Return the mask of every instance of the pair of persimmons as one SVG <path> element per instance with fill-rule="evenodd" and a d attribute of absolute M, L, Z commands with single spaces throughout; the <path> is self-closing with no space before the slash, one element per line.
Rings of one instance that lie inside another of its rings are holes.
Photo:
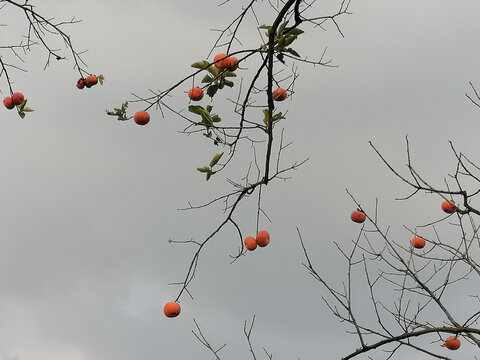
<path fill-rule="evenodd" d="M 257 246 L 261 247 L 265 247 L 269 244 L 270 240 L 270 236 L 268 232 L 269 231 L 262 230 L 257 233 L 257 234 L 255 238 L 251 236 L 247 236 L 244 240 L 245 247 L 250 251 L 256 250 Z"/>
<path fill-rule="evenodd" d="M 450 214 L 455 212 L 456 210 L 455 204 L 453 201 L 445 200 L 442 204 L 442 210 L 445 212 Z M 424 238 L 419 236 L 415 236 L 411 241 L 412 246 L 419 249 L 423 248 L 425 246 L 426 242 Z"/>
<path fill-rule="evenodd" d="M 5 97 L 3 100 L 4 105 L 8 110 L 12 109 L 16 106 L 19 106 L 24 103 L 24 96 L 23 94 L 19 92 L 15 92 L 9 97 Z"/>
<path fill-rule="evenodd" d="M 251 251 L 256 250 L 257 246 L 264 247 L 268 245 L 270 241 L 270 236 L 268 231 L 263 230 L 258 232 L 255 238 L 250 236 L 245 238 L 244 242 L 247 249 Z M 166 317 L 172 318 L 177 316 L 180 314 L 181 310 L 180 304 L 176 302 L 169 302 L 164 305 L 164 313 Z"/>
<path fill-rule="evenodd" d="M 95 85 L 98 83 L 98 79 L 97 76 L 93 75 L 90 75 L 86 77 L 88 78 L 80 78 L 77 82 L 76 86 L 78 89 L 82 89 L 85 87 L 90 88 L 90 87 Z"/>

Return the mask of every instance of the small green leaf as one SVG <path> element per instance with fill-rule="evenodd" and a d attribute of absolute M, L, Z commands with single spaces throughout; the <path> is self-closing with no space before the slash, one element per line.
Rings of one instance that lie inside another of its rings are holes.
<path fill-rule="evenodd" d="M 283 46 L 284 47 L 285 47 L 289 45 L 294 42 L 297 38 L 297 36 L 291 35 L 287 35 L 285 38 L 285 42 Z"/>
<path fill-rule="evenodd" d="M 34 110 L 28 107 L 24 107 L 22 111 L 25 112 L 30 112 L 34 111 Z"/>
<path fill-rule="evenodd" d="M 213 115 L 211 118 L 213 122 L 220 122 L 221 120 L 221 118 L 217 115 Z"/>
<path fill-rule="evenodd" d="M 196 62 L 191 65 L 191 67 L 199 69 L 203 69 L 207 67 L 209 63 L 206 61 L 198 61 L 200 62 Z"/>
<path fill-rule="evenodd" d="M 197 171 L 204 173 L 209 173 L 211 171 L 209 167 L 205 166 L 203 167 L 201 167 L 197 168 Z"/>
<path fill-rule="evenodd" d="M 277 34 L 280 35 L 283 33 L 288 23 L 288 21 L 287 21 L 282 24 L 280 26 L 277 31 Z"/>
<path fill-rule="evenodd" d="M 101 74 L 97 77 L 100 84 L 100 85 L 104 86 L 103 85 L 105 79 L 103 74 Z"/>
<path fill-rule="evenodd" d="M 285 116 L 283 116 L 282 112 L 278 112 L 280 113 L 274 115 L 273 117 L 273 121 L 278 121 L 282 119 L 286 119 Z"/>
<path fill-rule="evenodd" d="M 209 75 L 205 75 L 205 77 L 200 81 L 203 83 L 210 83 L 215 79 Z"/>
<path fill-rule="evenodd" d="M 209 126 L 213 125 L 213 121 L 211 116 L 210 113 L 205 110 L 203 110 L 201 114 L 202 118 L 202 122 L 207 125 Z"/>
<path fill-rule="evenodd" d="M 304 33 L 304 31 L 298 28 L 295 28 L 290 30 L 286 33 L 290 35 L 298 36 Z"/>
<path fill-rule="evenodd" d="M 214 78 L 217 78 L 221 70 L 212 65 L 213 66 L 208 67 L 207 70 L 212 74 Z"/>
<path fill-rule="evenodd" d="M 25 113 L 23 111 L 19 111 L 19 116 L 23 119 L 25 117 Z"/>
<path fill-rule="evenodd" d="M 213 98 L 217 91 L 219 87 L 218 85 L 212 85 L 208 87 L 207 91 L 207 95 L 211 97 L 212 98 Z"/>
<path fill-rule="evenodd" d="M 23 99 L 25 100 L 22 102 L 23 103 L 17 106 L 20 111 L 24 111 L 23 110 L 26 105 L 27 101 L 27 99 Z"/>
<path fill-rule="evenodd" d="M 213 108 L 213 106 L 211 105 L 207 105 L 206 108 L 206 112 L 207 110 L 210 114 Z"/>
<path fill-rule="evenodd" d="M 223 73 L 223 76 L 226 77 L 234 77 L 238 76 L 233 72 L 229 71 L 227 71 Z"/>
<path fill-rule="evenodd" d="M 268 124 L 269 120 L 269 113 L 268 109 L 264 109 L 263 111 L 264 115 L 264 120 L 263 120 L 266 125 Z"/>
<path fill-rule="evenodd" d="M 293 56 L 300 57 L 300 56 L 295 50 L 291 48 L 287 48 L 285 51 L 293 55 Z"/>
<path fill-rule="evenodd" d="M 223 84 L 226 86 L 231 87 L 235 86 L 233 85 L 235 84 L 231 81 L 229 80 L 224 80 Z"/>
<path fill-rule="evenodd" d="M 215 174 L 216 173 L 211 171 L 207 173 L 206 176 L 206 180 L 208 181 L 209 180 L 211 176 Z"/>
<path fill-rule="evenodd" d="M 260 26 L 259 25 L 259 29 L 263 29 L 270 30 L 271 28 L 272 27 L 264 24 Z"/>
<path fill-rule="evenodd" d="M 196 105 L 189 105 L 188 109 L 189 111 L 198 115 L 202 115 L 202 114 L 205 110 L 202 106 Z"/>
<path fill-rule="evenodd" d="M 210 167 L 211 168 L 216 165 L 223 155 L 223 151 L 222 153 L 219 153 L 215 154 L 211 161 L 209 165 Z"/>

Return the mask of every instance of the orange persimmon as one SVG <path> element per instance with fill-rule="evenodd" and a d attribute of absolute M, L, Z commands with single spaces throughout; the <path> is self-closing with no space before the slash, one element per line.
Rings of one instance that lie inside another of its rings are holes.
<path fill-rule="evenodd" d="M 425 246 L 426 242 L 424 238 L 419 236 L 414 236 L 416 237 L 412 238 L 411 243 L 413 247 L 421 249 L 422 248 Z"/>
<path fill-rule="evenodd" d="M 177 316 L 180 314 L 181 310 L 181 309 L 180 305 L 176 302 L 169 302 L 165 304 L 164 308 L 164 312 L 165 316 L 172 318 Z"/>
<path fill-rule="evenodd" d="M 351 213 L 351 220 L 354 222 L 359 223 L 363 223 L 366 219 L 366 215 L 364 212 L 356 210 Z"/>
<path fill-rule="evenodd" d="M 246 250 L 252 251 L 256 249 L 257 247 L 257 243 L 256 239 L 250 236 L 249 236 L 244 239 L 245 247 L 248 249 Z"/>
<path fill-rule="evenodd" d="M 268 245 L 270 241 L 270 236 L 268 232 L 269 231 L 262 230 L 258 232 L 255 239 L 258 246 L 260 247 L 264 247 Z"/>
<path fill-rule="evenodd" d="M 134 120 L 136 124 L 141 125 L 146 125 L 150 120 L 150 115 L 145 111 L 139 111 L 134 114 Z"/>
<path fill-rule="evenodd" d="M 456 337 L 452 336 L 447 338 L 444 345 L 449 349 L 452 350 L 456 350 L 460 348 L 461 344 L 460 340 Z"/>
<path fill-rule="evenodd" d="M 443 200 L 442 206 L 441 204 L 442 210 L 446 213 L 454 213 L 455 211 L 455 204 L 453 201 L 445 200 L 444 202 Z"/>

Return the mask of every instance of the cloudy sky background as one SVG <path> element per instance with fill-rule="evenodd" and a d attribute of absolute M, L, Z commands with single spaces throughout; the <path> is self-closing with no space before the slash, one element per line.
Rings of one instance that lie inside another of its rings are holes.
<path fill-rule="evenodd" d="M 57 62 L 42 72 L 45 56 L 39 48 L 26 56 L 28 73 L 12 72 L 16 90 L 22 91 L 35 111 L 22 120 L 13 112 L 1 110 L 0 161 L 2 166 L 0 272 L 0 360 L 97 360 L 213 358 L 191 333 L 195 317 L 214 346 L 226 343 L 224 358 L 240 359 L 249 357 L 242 324 L 256 314 L 253 342 L 259 354 L 264 346 L 277 359 L 338 358 L 358 347 L 355 337 L 345 334 L 346 327 L 335 319 L 320 298 L 326 292 L 302 269 L 302 254 L 295 228 L 299 227 L 315 264 L 334 283 L 341 284 L 346 268 L 332 242 L 346 243 L 357 236 L 359 227 L 348 220 L 354 206 L 344 189 L 348 188 L 369 212 L 379 197 L 381 222 L 392 225 L 392 234 L 409 240 L 410 234 L 403 229 L 441 218 L 440 198 L 425 195 L 406 203 L 393 200 L 409 192 L 381 163 L 367 143 L 371 139 L 394 165 L 402 169 L 405 162 L 405 135 L 409 136 L 415 164 L 432 183 L 440 186 L 455 164 L 448 141 L 478 162 L 479 110 L 465 98 L 469 80 L 480 85 L 479 1 L 352 1 L 352 14 L 339 19 L 345 39 L 329 24 L 324 31 L 311 29 L 299 39 L 295 49 L 316 59 L 326 47 L 337 68 L 300 66 L 294 96 L 279 106 L 290 112 L 284 124 L 286 140 L 294 142 L 284 157 L 285 164 L 295 160 L 310 159 L 290 181 L 274 183 L 264 191 L 264 207 L 273 223 L 262 219 L 261 226 L 271 231 L 272 244 L 231 264 L 228 256 L 238 249 L 234 229 L 228 228 L 207 245 L 191 288 L 195 300 L 182 296 L 182 315 L 173 320 L 163 317 L 163 304 L 176 298 L 177 288 L 167 284 L 182 280 L 194 249 L 186 245 L 168 245 L 168 240 L 204 239 L 223 218 L 219 207 L 190 213 L 176 211 L 190 201 L 198 205 L 230 189 L 222 174 L 207 183 L 195 168 L 208 162 L 216 150 L 200 136 L 186 136 L 179 133 L 186 125 L 174 115 L 151 111 L 152 121 L 144 127 L 105 116 L 105 109 L 116 107 L 132 93 L 147 95 L 149 89 L 164 89 L 190 72 L 190 63 L 206 58 L 217 34 L 209 29 L 220 29 L 237 15 L 244 1 L 233 1 L 219 8 L 217 2 L 163 1 L 85 1 L 54 2 L 38 5 L 37 10 L 59 20 L 75 16 L 83 22 L 67 28 L 78 50 L 90 49 L 84 56 L 92 73 L 104 73 L 106 85 L 80 91 L 74 87 L 78 77 L 69 62 Z M 0 40 L 3 46 L 26 28 L 3 10 Z M 240 209 L 238 220 L 245 233 L 255 233 L 255 198 L 251 198 Z M 247 29 L 239 35 L 246 48 L 258 46 L 258 33 Z M 238 167 L 224 173 L 236 181 L 244 177 L 248 162 L 239 161 Z M 184 85 L 170 102 L 177 108 L 187 107 Z M 257 10 L 261 22 L 270 23 L 274 15 L 261 2 Z M 469 359 L 475 350 L 467 345 L 455 353 Z M 232 107 L 217 105 L 227 116 Z M 131 104 L 129 111 L 141 110 L 141 104 Z M 332 1 L 324 10 L 337 9 Z M 226 96 L 236 97 L 236 87 Z"/>

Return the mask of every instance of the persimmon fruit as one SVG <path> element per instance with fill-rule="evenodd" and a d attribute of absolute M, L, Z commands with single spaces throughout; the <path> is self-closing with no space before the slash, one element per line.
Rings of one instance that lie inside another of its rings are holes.
<path fill-rule="evenodd" d="M 89 75 L 85 80 L 85 84 L 89 87 L 96 85 L 98 82 L 98 78 L 94 75 Z"/>
<path fill-rule="evenodd" d="M 224 61 L 227 57 L 227 55 L 223 53 L 218 53 L 220 54 L 215 55 L 214 60 L 214 66 L 220 69 L 223 69 L 224 67 Z"/>
<path fill-rule="evenodd" d="M 354 222 L 359 223 L 363 223 L 366 219 L 366 215 L 364 212 L 356 210 L 351 213 L 351 220 Z"/>
<path fill-rule="evenodd" d="M 13 109 L 15 106 L 11 97 L 5 97 L 3 100 L 4 106 L 8 109 Z"/>
<path fill-rule="evenodd" d="M 460 348 L 461 344 L 460 340 L 456 337 L 452 336 L 447 338 L 444 345 L 449 349 L 452 350 L 456 350 Z"/>
<path fill-rule="evenodd" d="M 21 105 L 24 101 L 25 99 L 23 94 L 19 92 L 16 92 L 12 94 L 12 101 L 14 105 Z"/>
<path fill-rule="evenodd" d="M 252 251 L 256 249 L 257 247 L 257 242 L 255 238 L 250 236 L 249 236 L 244 239 L 245 247 L 248 249 L 246 250 Z"/>
<path fill-rule="evenodd" d="M 150 116 L 148 112 L 144 111 L 139 111 L 134 114 L 134 119 L 135 123 L 142 126 L 148 124 L 148 123 L 150 120 Z"/>
<path fill-rule="evenodd" d="M 181 311 L 181 309 L 180 305 L 176 302 L 169 302 L 164 305 L 164 313 L 167 317 L 171 318 L 175 317 L 179 315 Z"/>
<path fill-rule="evenodd" d="M 85 79 L 82 78 L 78 80 L 76 86 L 79 89 L 83 89 L 85 87 L 86 83 L 85 84 Z"/>
<path fill-rule="evenodd" d="M 285 89 L 281 88 L 278 88 L 273 91 L 273 99 L 276 101 L 282 101 L 286 99 L 287 97 L 287 92 Z"/>
<path fill-rule="evenodd" d="M 229 71 L 235 71 L 238 67 L 238 60 L 236 57 L 230 56 L 232 57 L 227 57 L 227 58 L 223 60 L 222 64 L 223 68 L 225 68 Z"/>
<path fill-rule="evenodd" d="M 454 202 L 449 200 L 445 200 L 444 202 L 443 200 L 442 206 L 441 204 L 442 210 L 446 213 L 454 213 L 455 211 L 455 204 Z"/>
<path fill-rule="evenodd" d="M 411 243 L 413 247 L 420 249 L 424 247 L 426 243 L 425 239 L 419 236 L 414 236 L 416 237 L 412 238 Z"/>
<path fill-rule="evenodd" d="M 260 247 L 264 247 L 268 245 L 270 241 L 270 236 L 268 232 L 269 231 L 262 230 L 258 232 L 255 239 L 258 246 Z"/>
<path fill-rule="evenodd" d="M 203 90 L 199 87 L 194 87 L 190 89 L 188 93 L 188 97 L 193 101 L 199 101 L 203 98 L 204 94 Z"/>

